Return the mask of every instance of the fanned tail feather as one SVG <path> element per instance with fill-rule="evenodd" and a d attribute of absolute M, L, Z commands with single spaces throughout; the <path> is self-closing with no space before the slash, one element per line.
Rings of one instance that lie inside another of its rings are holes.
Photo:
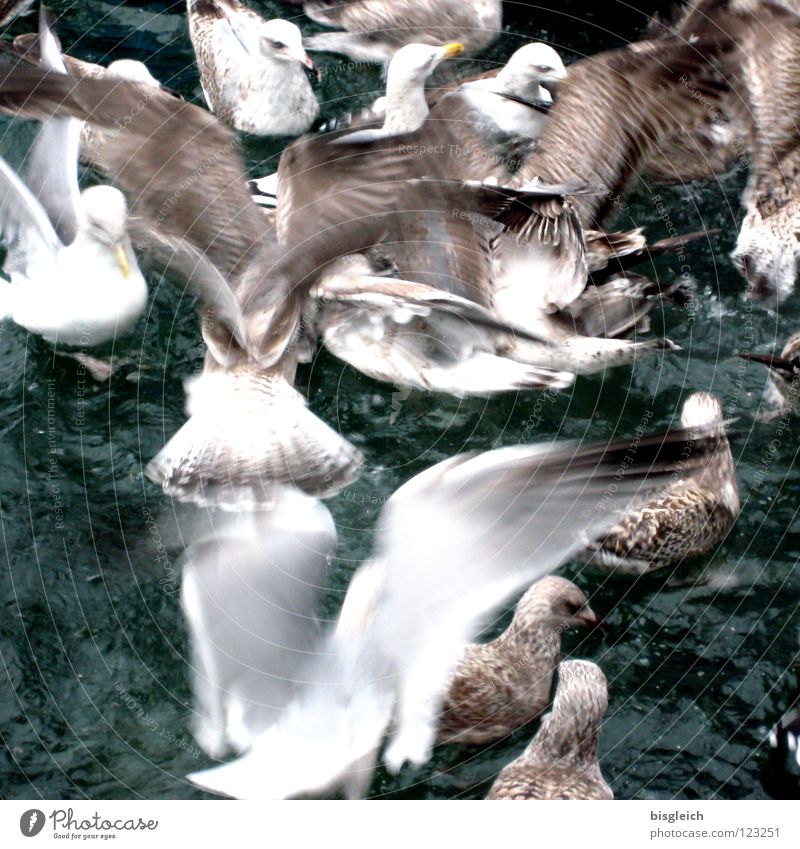
<path fill-rule="evenodd" d="M 314 496 L 332 496 L 354 480 L 362 459 L 360 453 L 337 433 L 308 410 L 301 395 L 278 373 L 260 371 L 248 366 L 226 371 L 205 373 L 187 384 L 187 409 L 190 419 L 147 466 L 146 473 L 150 479 L 161 485 L 165 493 L 182 501 L 239 508 L 268 506 L 273 503 L 278 486 L 288 484 Z"/>

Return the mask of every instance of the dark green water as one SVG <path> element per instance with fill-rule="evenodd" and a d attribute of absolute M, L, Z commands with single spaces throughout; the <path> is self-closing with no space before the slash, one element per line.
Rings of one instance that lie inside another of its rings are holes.
<path fill-rule="evenodd" d="M 798 696 L 798 600 L 800 588 L 796 507 L 800 485 L 795 463 L 800 422 L 789 421 L 775 446 L 776 426 L 753 420 L 764 404 L 765 374 L 734 357 L 744 347 L 769 350 L 800 325 L 800 308 L 796 295 L 777 314 L 746 300 L 743 285 L 728 260 L 740 216 L 737 197 L 744 178 L 737 173 L 718 183 L 667 190 L 643 186 L 618 224 L 623 227 L 645 225 L 653 238 L 677 230 L 720 229 L 691 250 L 687 261 L 696 289 L 690 309 L 666 306 L 654 320 L 684 351 L 579 383 L 554 399 L 532 394 L 480 402 L 413 394 L 398 406 L 392 388 L 368 380 L 324 353 L 300 375 L 312 408 L 366 452 L 367 464 L 359 481 L 329 504 L 340 528 L 340 549 L 331 589 L 341 594 L 351 573 L 368 551 L 377 511 L 398 485 L 423 468 L 459 451 L 558 437 L 600 439 L 629 435 L 646 416 L 653 430 L 674 423 L 684 396 L 700 388 L 721 394 L 729 414 L 741 417 L 733 441 L 743 502 L 743 515 L 727 541 L 711 555 L 670 573 L 635 582 L 572 566 L 563 572 L 580 584 L 608 625 L 605 635 L 568 634 L 564 653 L 598 661 L 610 681 L 610 708 L 602 733 L 602 768 L 620 798 L 762 798 L 760 778 L 767 728 Z M 171 507 L 142 475 L 142 467 L 183 422 L 182 379 L 197 367 L 198 326 L 192 303 L 151 275 L 152 305 L 133 332 L 102 352 L 123 362 L 109 384 L 96 384 L 74 363 L 10 323 L 0 326 L 0 508 L 3 554 L 0 578 L 0 794 L 6 798 L 204 798 L 182 776 L 207 764 L 190 737 L 186 638 L 177 598 L 177 560 L 160 555 L 159 540 L 167 538 Z M 65 48 L 82 58 L 104 62 L 121 56 L 144 59 L 162 81 L 192 98 L 199 93 L 181 4 L 84 2 L 52 4 L 64 17 L 59 29 Z M 558 4 L 559 13 L 507 2 L 508 36 L 493 48 L 490 58 L 499 62 L 527 37 L 550 38 L 569 59 L 631 38 L 646 19 L 621 3 L 602 4 L 612 10 L 581 20 L 582 3 Z M 371 793 L 406 798 L 480 798 L 496 772 L 526 745 L 534 727 L 490 749 L 441 748 L 428 768 L 393 778 L 379 772 Z M 343 70 L 328 56 L 319 94 L 328 117 L 367 102 L 381 86 L 377 69 Z M 0 144 L 3 155 L 18 163 L 30 138 L 29 126 L 4 120 Z M 253 175 L 272 171 L 281 143 L 247 144 Z M 681 273 L 680 263 L 667 260 L 649 271 L 667 279 Z M 30 18 L 13 24 L 12 34 L 31 28 Z M 257 7 L 276 15 L 281 4 L 261 2 Z"/>

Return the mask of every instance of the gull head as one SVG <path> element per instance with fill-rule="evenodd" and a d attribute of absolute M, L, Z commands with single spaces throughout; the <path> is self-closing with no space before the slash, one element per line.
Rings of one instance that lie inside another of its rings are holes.
<path fill-rule="evenodd" d="M 549 92 L 551 96 L 555 95 L 559 86 L 567 78 L 567 71 L 558 53 L 547 44 L 536 42 L 524 46 L 515 52 L 497 77 L 505 84 L 509 93 L 521 96 L 535 96 L 540 86 Z"/>
<path fill-rule="evenodd" d="M 152 76 L 145 64 L 137 60 L 125 59 L 116 60 L 108 65 L 107 72 L 110 75 L 157 88 L 161 88 L 160 82 Z"/>
<path fill-rule="evenodd" d="M 765 218 L 756 210 L 747 215 L 742 225 L 732 257 L 734 264 L 741 275 L 747 280 L 752 294 L 759 299 L 780 304 L 793 290 L 797 272 L 797 264 L 800 253 L 800 243 L 797 236 L 798 211 L 791 202 L 784 208 Z"/>
<path fill-rule="evenodd" d="M 316 72 L 314 63 L 305 51 L 301 31 L 294 23 L 281 19 L 272 19 L 263 23 L 253 35 L 258 37 L 258 53 L 265 58 L 281 62 L 297 62 L 309 69 Z"/>
<path fill-rule="evenodd" d="M 406 89 L 423 86 L 429 76 L 443 60 L 460 55 L 465 47 L 457 41 L 442 45 L 431 45 L 416 43 L 408 44 L 396 52 L 389 66 L 387 76 L 387 89 Z"/>
<path fill-rule="evenodd" d="M 509 630 L 518 637 L 527 632 L 538 633 L 542 625 L 553 629 L 555 634 L 561 632 L 556 630 L 574 626 L 596 626 L 599 620 L 588 604 L 588 600 L 583 592 L 569 580 L 556 576 L 547 576 L 532 586 L 519 601 Z"/>
<path fill-rule="evenodd" d="M 109 248 L 117 261 L 124 277 L 129 277 L 131 273 L 131 262 L 128 256 L 129 241 L 126 227 L 128 208 L 125 196 L 118 190 L 110 186 L 95 186 L 87 189 L 81 194 L 84 214 L 84 230 L 89 238 Z"/>
<path fill-rule="evenodd" d="M 724 423 L 724 414 L 721 402 L 714 394 L 707 392 L 696 392 L 687 398 L 682 408 L 681 423 L 684 428 L 695 428 Z"/>

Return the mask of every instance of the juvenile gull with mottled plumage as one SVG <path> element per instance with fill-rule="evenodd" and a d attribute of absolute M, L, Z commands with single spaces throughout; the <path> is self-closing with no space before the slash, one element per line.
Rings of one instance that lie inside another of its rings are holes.
<path fill-rule="evenodd" d="M 620 466 L 629 444 L 562 444 L 516 447 L 451 458 L 421 473 L 398 489 L 382 510 L 373 558 L 355 572 L 336 627 L 322 628 L 317 619 L 319 588 L 328 585 L 324 573 L 335 543 L 330 517 L 320 503 L 289 491 L 283 515 L 265 513 L 245 519 L 246 536 L 219 526 L 190 555 L 184 570 L 184 607 L 194 642 L 199 739 L 210 754 L 237 753 L 236 760 L 189 776 L 195 783 L 220 793 L 245 798 L 274 798 L 323 793 L 343 785 L 350 796 L 361 795 L 368 786 L 384 735 L 392 734 L 383 757 L 389 769 L 396 772 L 408 760 L 420 765 L 429 759 L 435 739 L 443 691 L 467 641 L 475 638 L 490 611 L 562 563 L 613 523 L 613 515 L 676 472 L 681 476 L 712 448 L 715 436 L 686 444 L 684 431 L 643 438 L 635 462 Z"/>
<path fill-rule="evenodd" d="M 692 395 L 685 401 L 681 417 L 682 426 L 688 429 L 717 426 L 719 437 L 717 448 L 705 467 L 682 480 L 673 482 L 663 492 L 626 514 L 606 538 L 593 547 L 592 562 L 611 568 L 616 572 L 638 574 L 678 564 L 687 558 L 702 554 L 722 542 L 733 527 L 741 508 L 733 458 L 725 432 L 723 410 L 719 399 L 711 393 L 699 392 Z"/>
<path fill-rule="evenodd" d="M 593 663 L 577 660 L 561 662 L 558 671 L 558 685 L 552 709 L 544 718 L 534 739 L 520 756 L 501 771 L 486 798 L 494 800 L 613 800 L 613 792 L 602 774 L 598 760 L 598 742 L 600 726 L 608 706 L 607 681 L 601 669 Z"/>
<path fill-rule="evenodd" d="M 301 32 L 295 24 L 281 19 L 266 20 L 237 0 L 187 0 L 190 35 L 196 55 L 204 94 L 210 110 L 238 130 L 258 135 L 295 136 L 307 131 L 319 114 L 319 105 L 306 72 L 315 68 L 304 49 Z"/>

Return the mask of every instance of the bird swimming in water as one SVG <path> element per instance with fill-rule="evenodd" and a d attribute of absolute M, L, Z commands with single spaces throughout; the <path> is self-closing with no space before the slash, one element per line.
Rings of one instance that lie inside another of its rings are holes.
<path fill-rule="evenodd" d="M 681 563 L 685 559 L 707 552 L 725 539 L 738 517 L 741 508 L 733 458 L 724 428 L 724 413 L 719 399 L 711 393 L 697 392 L 686 398 L 681 415 L 681 425 L 688 430 L 718 426 L 719 442 L 706 467 L 670 484 L 665 490 L 627 513 L 606 537 L 591 547 L 591 562 L 622 574 L 638 575 Z"/>
<path fill-rule="evenodd" d="M 307 131 L 319 115 L 319 104 L 308 78 L 308 71 L 316 72 L 312 61 L 305 51 L 301 32 L 295 24 L 281 19 L 267 20 L 237 0 L 187 0 L 190 36 L 195 52 L 205 99 L 212 112 L 237 130 L 261 136 L 297 136 Z"/>
<path fill-rule="evenodd" d="M 557 690 L 551 711 L 545 716 L 535 737 L 522 754 L 500 772 L 486 798 L 492 800 L 612 800 L 613 792 L 602 774 L 598 759 L 598 742 L 601 723 L 608 707 L 608 689 L 605 675 L 595 663 L 578 660 L 568 660 L 559 664 Z"/>
<path fill-rule="evenodd" d="M 762 781 L 765 789 L 773 798 L 797 800 L 800 789 L 800 710 L 794 710 L 783 717 L 770 732 L 768 738 L 769 750 L 768 759 L 763 772 Z"/>
<path fill-rule="evenodd" d="M 75 76 L 101 77 L 106 75 L 139 83 L 167 92 L 172 93 L 155 78 L 144 63 L 133 59 L 118 59 L 113 61 L 106 67 L 90 62 L 84 61 L 62 53 L 61 56 L 66 72 Z M 83 122 L 80 144 L 80 157 L 82 161 L 92 162 L 92 152 L 98 149 L 101 145 L 113 143 L 114 133 L 105 131 Z M 2 45 L 5 51 L 14 53 L 36 64 L 40 63 L 39 35 L 35 33 L 26 33 L 16 37 L 11 45 Z"/>
<path fill-rule="evenodd" d="M 560 660 L 561 632 L 569 627 L 593 627 L 599 621 L 581 590 L 567 579 L 551 575 L 537 582 L 525 593 L 516 606 L 513 618 L 507 630 L 490 643 L 467 645 L 452 674 L 439 718 L 438 737 L 440 742 L 483 745 L 503 738 L 535 719 L 549 707 L 553 674 Z"/>
<path fill-rule="evenodd" d="M 128 330 L 142 312 L 147 300 L 147 287 L 137 263 L 127 229 L 128 209 L 124 194 L 109 186 L 92 186 L 81 193 L 78 184 L 78 151 L 81 123 L 73 118 L 54 115 L 43 120 L 28 158 L 25 182 L 0 157 L 0 184 L 3 190 L 0 206 L 0 236 L 8 249 L 3 271 L 10 281 L 0 284 L 0 315 L 57 344 L 86 347 L 103 344 Z M 39 38 L 43 66 L 58 71 L 65 69 L 59 50 L 42 9 Z"/>
<path fill-rule="evenodd" d="M 502 31 L 502 0 L 287 0 L 293 5 L 302 7 L 305 14 L 320 24 L 344 30 L 312 36 L 306 41 L 310 50 L 345 54 L 355 61 L 389 62 L 396 51 L 412 41 L 433 44 L 461 41 L 469 53 L 475 53 L 489 46 Z"/>

